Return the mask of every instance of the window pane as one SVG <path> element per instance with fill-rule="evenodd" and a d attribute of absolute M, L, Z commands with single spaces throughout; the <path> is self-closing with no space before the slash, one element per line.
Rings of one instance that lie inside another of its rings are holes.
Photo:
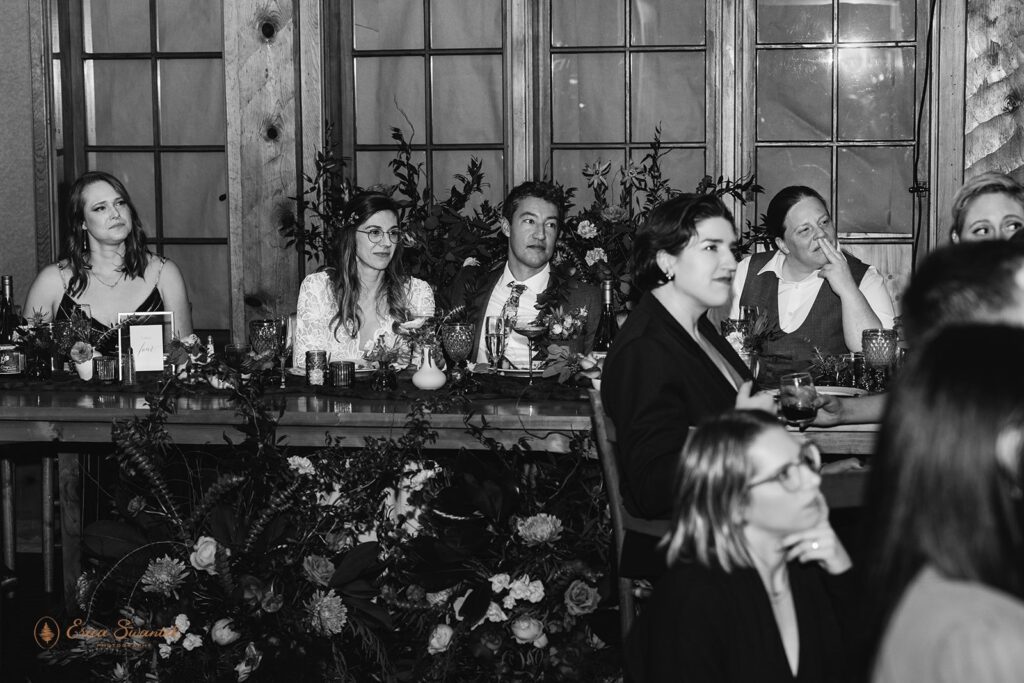
<path fill-rule="evenodd" d="M 151 108 L 152 96 L 150 62 L 141 60 L 86 60 L 84 64 L 86 96 L 87 136 L 89 145 L 153 145 L 153 136 Z"/>
<path fill-rule="evenodd" d="M 759 43 L 816 43 L 832 41 L 832 2 L 808 3 L 804 0 L 757 0 L 757 38 Z"/>
<path fill-rule="evenodd" d="M 141 2 L 137 0 L 84 0 L 82 10 L 84 48 L 87 53 L 118 52 L 148 52 L 150 48 L 150 25 L 149 2 Z"/>
<path fill-rule="evenodd" d="M 208 0 L 161 0 L 156 3 L 157 13 L 157 36 L 159 51 L 202 52 L 220 52 L 223 48 L 222 3 Z"/>
<path fill-rule="evenodd" d="M 838 138 L 845 140 L 912 140 L 914 136 L 914 48 L 860 48 L 839 50 L 838 99 Z"/>
<path fill-rule="evenodd" d="M 355 181 L 360 187 L 368 189 L 378 185 L 389 187 L 399 182 L 388 164 L 396 156 L 394 151 L 362 151 L 356 153 L 356 176 Z M 421 151 L 414 151 L 411 162 L 416 165 L 425 163 L 425 153 Z M 427 181 L 427 172 L 425 167 L 422 171 L 420 189 Z"/>
<path fill-rule="evenodd" d="M 171 145 L 223 145 L 226 137 L 226 123 L 223 61 L 219 59 L 183 59 L 179 60 L 160 60 L 161 142 Z"/>
<path fill-rule="evenodd" d="M 55 149 L 63 149 L 64 145 L 63 128 L 63 107 L 59 105 L 62 101 L 63 86 L 61 74 L 60 59 L 53 59 L 51 69 L 53 90 L 52 101 L 56 106 L 51 107 L 53 142 Z"/>
<path fill-rule="evenodd" d="M 165 237 L 228 238 L 228 209 L 226 197 L 226 158 L 224 153 L 178 153 L 166 152 L 161 155 L 162 176 L 163 231 Z"/>
<path fill-rule="evenodd" d="M 758 195 L 756 215 L 760 216 L 765 212 L 772 197 L 783 188 L 792 185 L 804 185 L 816 190 L 827 200 L 831 195 L 831 155 L 830 148 L 816 147 L 760 147 L 757 152 L 757 181 L 764 189 L 764 193 Z"/>
<path fill-rule="evenodd" d="M 553 158 L 552 179 L 565 186 L 578 188 L 574 203 L 579 207 L 589 205 L 593 200 L 593 194 L 587 186 L 586 179 L 582 174 L 583 165 L 610 162 L 612 170 L 607 177 L 610 187 L 608 195 L 610 201 L 617 201 L 619 184 L 621 177 L 621 169 L 625 162 L 624 150 L 594 149 L 592 150 L 553 150 L 552 154 Z"/>
<path fill-rule="evenodd" d="M 622 142 L 624 135 L 624 111 L 623 94 L 625 90 L 623 70 L 624 58 L 623 54 L 589 54 L 585 55 L 553 55 L 552 60 L 552 96 L 553 142 Z"/>
<path fill-rule="evenodd" d="M 915 0 L 887 0 L 887 2 L 866 3 L 861 0 L 840 0 L 838 24 L 840 40 L 846 42 L 904 40 L 913 40 L 916 34 L 915 27 L 916 14 Z"/>
<path fill-rule="evenodd" d="M 631 0 L 631 29 L 633 45 L 703 45 L 705 41 L 705 0 Z"/>
<path fill-rule="evenodd" d="M 358 50 L 397 49 L 423 49 L 423 0 L 353 0 L 354 47 Z"/>
<path fill-rule="evenodd" d="M 573 46 L 594 46 L 623 45 L 624 23 L 624 3 L 620 0 L 551 0 L 551 21 L 552 45 L 556 47 Z"/>
<path fill-rule="evenodd" d="M 166 245 L 163 250 L 164 255 L 174 261 L 181 271 L 192 306 L 192 315 L 193 327 L 197 329 L 225 329 L 230 327 L 229 252 L 227 245 Z"/>
<path fill-rule="evenodd" d="M 391 127 L 402 127 L 407 139 L 413 134 L 409 129 L 410 122 L 416 134 L 416 140 L 422 142 L 425 131 L 425 106 L 423 62 L 421 57 L 381 58 L 355 58 L 356 140 L 358 144 L 391 144 Z"/>
<path fill-rule="evenodd" d="M 662 140 L 666 142 L 703 142 L 705 137 L 705 52 L 641 53 L 634 55 L 631 88 L 632 142 L 644 142 L 653 139 L 655 128 L 660 122 L 662 127 Z"/>
<path fill-rule="evenodd" d="M 757 59 L 757 135 L 759 140 L 773 141 L 782 140 L 826 140 L 831 138 L 831 79 L 832 51 L 827 49 L 797 49 L 793 50 L 760 50 Z"/>
<path fill-rule="evenodd" d="M 837 170 L 838 211 L 836 216 L 838 228 L 844 232 L 879 232 L 912 233 L 912 197 L 907 190 L 912 183 L 912 147 L 840 147 L 838 151 Z"/>
<path fill-rule="evenodd" d="M 108 172 L 121 180 L 138 212 L 147 236 L 151 238 L 156 237 L 155 210 L 155 190 L 153 159 L 152 153 L 108 152 L 93 152 L 88 155 L 88 166 L 90 170 L 100 170 Z"/>
<path fill-rule="evenodd" d="M 474 0 L 468 3 L 463 0 L 431 0 L 431 43 L 433 48 L 451 48 L 482 47 L 497 48 L 502 46 L 502 0 Z"/>
<path fill-rule="evenodd" d="M 485 183 L 482 195 L 475 195 L 468 207 L 469 212 L 478 207 L 485 198 L 495 205 L 504 199 L 503 179 L 504 175 L 504 156 L 501 150 L 459 150 L 457 151 L 435 151 L 433 155 L 434 165 L 434 179 L 435 195 L 441 198 L 446 198 L 451 187 L 455 185 L 461 188 L 462 183 L 454 177 L 456 173 L 466 175 L 471 156 L 481 160 Z"/>
<path fill-rule="evenodd" d="M 434 143 L 493 143 L 502 141 L 503 106 L 502 63 L 500 55 L 477 55 L 473 56 L 440 56 L 432 58 L 433 88 L 432 94 L 433 110 Z"/>

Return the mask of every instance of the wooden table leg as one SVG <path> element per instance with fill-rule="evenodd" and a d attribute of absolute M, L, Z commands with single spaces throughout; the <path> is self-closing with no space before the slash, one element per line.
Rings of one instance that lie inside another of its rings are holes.
<path fill-rule="evenodd" d="M 58 463 L 58 474 L 61 521 L 61 537 L 63 572 L 64 598 L 66 603 L 74 599 L 77 580 L 81 572 L 82 503 L 81 492 L 81 477 L 79 455 L 75 453 L 59 453 L 57 457 Z"/>
<path fill-rule="evenodd" d="M 15 570 L 16 539 L 14 515 L 14 473 L 13 460 L 4 457 L 0 461 L 0 505 L 2 517 L 2 532 L 3 562 L 11 572 Z"/>

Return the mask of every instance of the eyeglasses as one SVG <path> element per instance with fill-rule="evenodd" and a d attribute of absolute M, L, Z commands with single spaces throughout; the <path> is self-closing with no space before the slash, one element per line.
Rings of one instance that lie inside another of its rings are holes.
<path fill-rule="evenodd" d="M 358 232 L 366 234 L 371 243 L 378 244 L 384 239 L 385 232 L 382 228 L 372 228 L 367 230 L 355 230 Z M 403 231 L 396 229 L 392 229 L 386 233 L 392 244 L 396 244 L 403 238 Z"/>
<path fill-rule="evenodd" d="M 759 481 L 751 483 L 747 486 L 748 490 L 769 482 L 777 482 L 786 490 L 792 492 L 799 491 L 804 484 L 803 467 L 815 473 L 819 473 L 821 469 L 821 455 L 817 446 L 809 441 L 801 445 L 798 460 L 787 463 L 773 475 Z"/>

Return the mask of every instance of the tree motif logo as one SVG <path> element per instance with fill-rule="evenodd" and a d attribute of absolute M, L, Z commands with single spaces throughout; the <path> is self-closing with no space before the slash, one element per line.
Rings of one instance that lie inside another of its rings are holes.
<path fill-rule="evenodd" d="M 38 620 L 34 628 L 33 636 L 38 646 L 43 649 L 51 649 L 56 645 L 60 637 L 60 627 L 56 620 L 48 616 L 44 616 Z"/>

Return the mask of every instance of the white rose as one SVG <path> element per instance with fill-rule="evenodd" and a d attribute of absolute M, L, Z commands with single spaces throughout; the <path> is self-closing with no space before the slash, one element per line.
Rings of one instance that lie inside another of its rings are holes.
<path fill-rule="evenodd" d="M 216 556 L 218 545 L 214 538 L 206 536 L 201 536 L 194 546 L 194 551 L 190 555 L 190 562 L 195 569 L 205 571 L 212 576 L 217 574 L 215 566 Z M 230 555 L 230 550 L 224 547 L 223 551 L 226 555 Z"/>
<path fill-rule="evenodd" d="M 438 624 L 433 630 L 429 638 L 428 647 L 428 652 L 433 655 L 438 654 L 445 651 L 449 648 L 454 632 L 452 628 L 445 624 Z"/>
<path fill-rule="evenodd" d="M 213 641 L 217 644 L 222 646 L 231 644 L 240 638 L 240 633 L 233 629 L 233 620 L 229 618 L 223 618 L 218 620 L 213 624 L 210 634 Z"/>
<path fill-rule="evenodd" d="M 511 630 L 516 641 L 521 644 L 532 644 L 538 648 L 542 648 L 546 646 L 548 641 L 541 622 L 533 617 L 520 617 L 511 624 Z"/>

